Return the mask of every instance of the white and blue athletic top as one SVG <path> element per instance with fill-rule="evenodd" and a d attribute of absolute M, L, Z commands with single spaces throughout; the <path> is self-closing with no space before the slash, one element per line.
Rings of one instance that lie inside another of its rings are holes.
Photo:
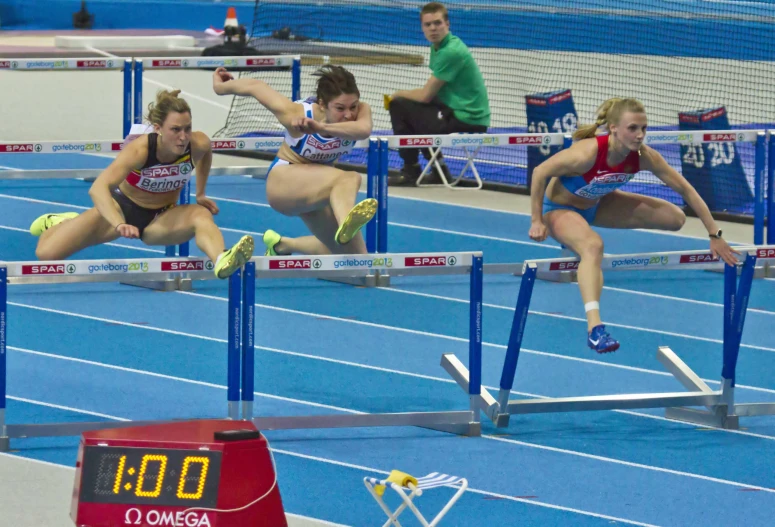
<path fill-rule="evenodd" d="M 292 137 L 286 130 L 284 139 L 289 148 L 301 157 L 311 162 L 316 163 L 328 164 L 334 162 L 340 157 L 350 152 L 355 145 L 355 141 L 336 137 L 325 138 L 317 134 L 306 134 L 297 138 Z M 302 104 L 307 118 L 313 118 L 313 107 L 311 103 L 306 101 L 297 101 L 297 104 Z"/>

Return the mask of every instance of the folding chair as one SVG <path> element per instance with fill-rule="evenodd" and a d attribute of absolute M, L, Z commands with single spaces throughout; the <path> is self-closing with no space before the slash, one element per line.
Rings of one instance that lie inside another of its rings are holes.
<path fill-rule="evenodd" d="M 416 186 L 420 187 L 441 186 L 437 184 L 422 184 L 422 180 L 430 173 L 431 168 L 435 168 L 436 172 L 440 176 L 443 185 L 452 190 L 472 190 L 481 189 L 483 185 L 479 174 L 474 162 L 475 157 L 482 145 L 478 145 L 472 152 L 466 146 L 462 146 L 467 158 L 466 164 L 458 175 L 452 181 L 448 181 L 443 171 L 437 158 L 441 152 L 441 147 L 428 147 L 431 157 L 416 182 Z M 456 187 L 469 168 L 469 167 L 477 183 L 477 187 Z M 462 135 L 454 133 L 448 135 Z"/>
<path fill-rule="evenodd" d="M 392 523 L 393 527 L 402 527 L 398 520 L 398 516 L 407 508 L 412 511 L 424 527 L 435 527 L 456 502 L 469 486 L 465 478 L 434 472 L 418 479 L 397 470 L 393 470 L 386 480 L 370 477 L 364 477 L 364 483 L 367 489 L 377 502 L 388 517 L 382 527 L 389 527 Z M 430 523 L 425 518 L 416 507 L 413 500 L 422 495 L 422 491 L 443 486 L 451 487 L 458 490 Z M 393 513 L 385 503 L 382 497 L 386 486 L 394 489 L 404 501 Z"/>

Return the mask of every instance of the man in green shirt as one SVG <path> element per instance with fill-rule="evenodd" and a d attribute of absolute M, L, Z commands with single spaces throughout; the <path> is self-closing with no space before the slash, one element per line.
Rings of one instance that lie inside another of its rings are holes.
<path fill-rule="evenodd" d="M 481 73 L 468 48 L 459 38 L 451 34 L 448 13 L 444 5 L 437 2 L 430 2 L 421 9 L 422 29 L 427 40 L 431 43 L 430 62 L 431 76 L 422 88 L 398 91 L 390 97 L 389 108 L 394 134 L 401 135 L 466 133 L 485 133 L 490 123 L 490 112 L 488 96 Z M 390 179 L 390 185 L 414 185 L 422 171 L 418 161 L 418 149 L 399 149 L 404 164 L 401 175 Z M 449 176 L 448 167 L 438 155 L 445 176 Z M 440 182 L 438 175 L 432 170 L 429 180 Z M 426 159 L 430 159 L 429 149 L 422 149 Z"/>

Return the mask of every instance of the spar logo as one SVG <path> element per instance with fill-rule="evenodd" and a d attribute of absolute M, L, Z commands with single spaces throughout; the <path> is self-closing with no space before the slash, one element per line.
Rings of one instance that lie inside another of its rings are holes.
<path fill-rule="evenodd" d="M 572 261 L 570 262 L 554 262 L 550 263 L 549 270 L 552 271 L 564 271 L 577 270 L 579 265 L 579 261 Z"/>
<path fill-rule="evenodd" d="M 626 183 L 635 176 L 633 174 L 611 173 L 612 174 L 607 174 L 595 176 L 593 179 L 596 184 L 611 184 Z"/>
<path fill-rule="evenodd" d="M 455 266 L 457 262 L 456 256 L 423 256 L 421 257 L 405 257 L 404 265 L 407 267 L 443 266 Z"/>
<path fill-rule="evenodd" d="M 272 58 L 256 58 L 252 59 L 246 59 L 246 65 L 251 66 L 272 66 L 276 65 L 276 59 Z"/>
<path fill-rule="evenodd" d="M 733 142 L 737 141 L 737 133 L 719 133 L 717 134 L 703 134 L 703 141 L 720 142 Z"/>
<path fill-rule="evenodd" d="M 176 59 L 164 59 L 162 60 L 152 60 L 152 67 L 166 67 L 170 68 L 175 67 L 183 67 L 183 61 Z"/>
<path fill-rule="evenodd" d="M 35 264 L 31 265 L 22 265 L 22 275 L 56 275 L 71 274 L 75 273 L 76 268 L 74 264 Z"/>
<path fill-rule="evenodd" d="M 102 60 L 80 60 L 76 62 L 76 68 L 99 68 L 112 67 L 112 61 Z"/>
<path fill-rule="evenodd" d="M 322 142 L 317 139 L 313 136 L 309 136 L 307 143 L 308 146 L 315 148 L 322 151 L 334 150 L 343 147 L 342 141 L 339 137 L 331 141 L 326 142 Z"/>
<path fill-rule="evenodd" d="M 761 259 L 771 259 L 775 258 L 775 248 L 763 248 L 761 249 L 757 249 L 756 256 Z"/>
<path fill-rule="evenodd" d="M 281 270 L 304 269 L 319 269 L 322 267 L 322 263 L 320 259 L 299 258 L 295 259 L 270 260 L 269 265 L 269 270 Z"/>
<path fill-rule="evenodd" d="M 704 254 L 686 255 L 681 255 L 679 262 L 681 264 L 689 264 L 706 263 L 710 263 L 719 261 L 719 257 L 715 257 L 710 253 L 702 253 Z"/>
<path fill-rule="evenodd" d="M 123 143 L 111 143 L 111 151 L 119 151 L 123 149 Z"/>
<path fill-rule="evenodd" d="M 407 137 L 399 139 L 399 146 L 441 146 L 441 137 Z"/>
<path fill-rule="evenodd" d="M 11 66 L 11 61 L 0 61 L 0 69 L 9 69 L 13 66 Z"/>
<path fill-rule="evenodd" d="M 224 141 L 211 141 L 211 148 L 214 150 L 233 149 L 237 149 L 237 140 L 226 140 Z M 244 145 L 245 144 L 241 142 Z"/>
<path fill-rule="evenodd" d="M 208 260 L 207 261 L 197 260 L 178 260 L 174 261 L 165 261 L 161 262 L 161 271 L 195 271 L 212 270 L 214 266 L 212 261 Z"/>
<path fill-rule="evenodd" d="M 43 151 L 42 150 L 42 145 L 38 144 L 0 144 L 0 152 L 11 153 L 39 152 Z"/>
<path fill-rule="evenodd" d="M 547 105 L 547 101 L 543 99 L 531 97 L 526 97 L 526 104 L 530 105 L 539 106 L 545 106 Z"/>
<path fill-rule="evenodd" d="M 181 172 L 181 165 L 170 165 L 172 166 L 153 167 L 147 168 L 142 170 L 141 174 L 145 177 L 149 177 L 153 178 L 160 177 L 170 177 L 179 175 Z"/>
<path fill-rule="evenodd" d="M 148 510 L 144 512 L 137 508 L 131 508 L 126 511 L 124 521 L 124 525 L 141 525 L 158 526 L 181 527 L 211 527 L 212 525 L 206 512 L 204 513 L 180 511 L 175 512 L 167 510 L 160 511 L 154 510 Z"/>
<path fill-rule="evenodd" d="M 509 139 L 509 144 L 518 145 L 539 145 L 545 142 L 548 144 L 552 139 L 548 136 L 544 137 L 540 136 L 510 136 Z"/>

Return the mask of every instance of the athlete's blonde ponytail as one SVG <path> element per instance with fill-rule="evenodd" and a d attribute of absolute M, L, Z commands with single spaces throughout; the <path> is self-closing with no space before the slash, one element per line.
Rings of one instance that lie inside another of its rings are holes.
<path fill-rule="evenodd" d="M 625 112 L 640 113 L 645 113 L 645 108 L 643 104 L 636 99 L 632 98 L 620 99 L 622 98 L 611 98 L 602 103 L 598 108 L 596 112 L 596 119 L 595 123 L 579 127 L 573 135 L 573 141 L 595 137 L 597 130 L 601 127 L 608 127 L 609 123 L 618 124 L 622 116 Z"/>

